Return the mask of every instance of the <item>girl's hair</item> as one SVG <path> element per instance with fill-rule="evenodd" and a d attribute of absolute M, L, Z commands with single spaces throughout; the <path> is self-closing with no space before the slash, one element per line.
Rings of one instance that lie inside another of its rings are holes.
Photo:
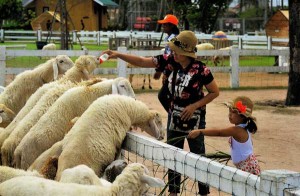
<path fill-rule="evenodd" d="M 248 118 L 242 115 L 239 115 L 244 119 L 244 123 L 245 123 L 247 124 L 245 128 L 246 129 L 251 133 L 255 134 L 253 133 L 256 133 L 257 129 L 257 128 L 256 124 L 252 118 Z"/>

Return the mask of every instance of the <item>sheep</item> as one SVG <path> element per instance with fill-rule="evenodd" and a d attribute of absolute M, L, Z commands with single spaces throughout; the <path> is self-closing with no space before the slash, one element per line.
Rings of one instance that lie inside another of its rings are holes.
<path fill-rule="evenodd" d="M 70 68 L 75 64 L 72 61 L 68 56 L 64 55 L 59 55 L 55 58 L 51 59 L 44 63 L 38 66 L 32 70 L 28 70 L 21 73 L 10 83 L 0 95 L 0 104 L 4 104 L 8 108 L 16 114 L 18 113 L 25 104 L 29 97 L 40 87 L 44 84 L 52 81 L 58 79 L 58 74 L 62 74 L 66 72 Z"/>
<path fill-rule="evenodd" d="M 215 66 L 218 66 L 219 63 L 221 63 L 221 66 L 224 66 L 224 62 L 225 58 L 223 55 L 217 55 L 213 56 L 213 62 Z M 218 49 L 220 50 L 231 50 L 232 48 L 232 46 L 228 47 Z"/>
<path fill-rule="evenodd" d="M 41 174 L 36 171 L 27 171 L 19 169 L 15 169 L 10 167 L 4 166 L 0 166 L 0 184 L 5 181 L 18 176 L 31 176 L 44 177 Z"/>
<path fill-rule="evenodd" d="M 98 176 L 102 176 L 105 167 L 115 159 L 116 155 L 121 148 L 121 145 L 126 135 L 131 126 L 135 126 L 140 127 L 143 131 L 158 139 L 162 139 L 164 134 L 162 128 L 162 121 L 161 116 L 158 112 L 151 110 L 142 102 L 129 97 L 117 95 L 107 95 L 96 99 L 76 122 L 70 131 L 63 140 L 63 145 L 61 154 L 58 159 L 58 168 L 56 176 L 56 179 L 59 180 L 62 171 L 80 164 L 84 164 L 92 168 Z"/>
<path fill-rule="evenodd" d="M 7 127 L 10 122 L 14 119 L 15 115 L 15 113 L 4 105 L 5 104 L 0 104 L 0 123 L 4 128 Z"/>
<path fill-rule="evenodd" d="M 49 109 L 30 130 L 21 141 L 15 150 L 14 155 L 15 166 L 18 168 L 27 169 L 39 155 L 49 148 L 58 141 L 62 140 L 65 134 L 71 129 L 72 125 L 70 121 L 74 118 L 81 115 L 88 107 L 91 103 L 99 97 L 107 94 L 116 93 L 133 97 L 135 96 L 128 80 L 120 77 L 113 80 L 107 80 L 87 87 L 83 86 L 73 88 L 65 92 Z"/>
<path fill-rule="evenodd" d="M 7 137 L 1 146 L 1 157 L 3 165 L 11 166 L 11 163 L 14 151 L 17 146 L 21 141 L 21 140 L 31 128 L 57 99 L 67 90 L 76 86 L 81 86 L 90 85 L 101 81 L 101 79 L 93 79 L 86 82 L 82 82 L 78 84 L 75 82 L 83 79 L 87 79 L 86 75 L 91 73 L 96 67 L 98 63 L 97 57 L 93 56 L 80 56 L 76 61 L 74 67 L 67 71 L 65 76 L 56 82 L 50 87 L 48 87 L 49 90 L 41 97 L 27 115 L 23 117 L 14 128 Z M 86 73 L 83 73 L 82 70 L 85 70 Z"/>
<path fill-rule="evenodd" d="M 210 43 L 202 43 L 197 45 L 196 44 L 197 51 L 204 50 L 213 50 L 216 48 Z M 208 61 L 208 57 L 204 57 L 205 60 L 206 58 L 206 64 Z M 196 59 L 200 60 L 203 58 L 199 57 Z"/>
<path fill-rule="evenodd" d="M 43 50 L 56 50 L 56 47 L 55 43 L 50 43 L 45 45 L 44 45 L 42 49 Z"/>
<path fill-rule="evenodd" d="M 143 76 L 143 83 L 142 88 L 144 91 L 145 87 L 146 79 L 148 76 L 149 88 L 150 89 L 152 89 L 151 82 L 151 75 L 149 74 L 142 74 Z M 129 74 L 129 80 L 132 86 L 132 84 L 134 74 Z M 127 64 L 127 67 L 130 68 L 135 68 L 136 66 L 129 64 Z"/>
<path fill-rule="evenodd" d="M 65 183 L 31 176 L 27 176 L 17 177 L 4 182 L 0 186 L 0 195 L 5 196 L 12 195 L 17 196 L 48 195 L 63 195 L 67 196 L 72 195 L 77 196 L 86 195 L 109 196 L 118 195 L 122 195 L 139 196 L 143 194 L 147 191 L 144 187 L 164 187 L 165 185 L 164 181 L 160 179 L 149 176 L 149 170 L 143 165 L 139 163 L 132 163 L 128 165 L 112 184 L 111 187 L 103 187 L 96 185 L 85 185 L 73 183 Z"/>

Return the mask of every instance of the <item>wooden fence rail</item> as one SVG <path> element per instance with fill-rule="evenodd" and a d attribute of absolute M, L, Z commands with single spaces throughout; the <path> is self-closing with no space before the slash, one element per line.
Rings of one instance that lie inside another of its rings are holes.
<path fill-rule="evenodd" d="M 278 64 L 285 65 L 289 64 L 288 60 L 289 58 L 289 49 L 285 49 L 279 50 L 275 49 L 271 50 L 241 50 L 237 48 L 231 48 L 231 50 L 210 50 L 202 51 L 197 53 L 198 56 L 211 56 L 218 55 L 229 56 L 230 60 L 230 67 L 211 67 L 212 72 L 216 73 L 221 72 L 230 73 L 230 84 L 231 88 L 239 88 L 239 73 L 244 72 L 282 72 L 284 73 L 289 71 L 289 66 L 279 66 L 273 67 L 267 66 L 251 67 L 253 66 L 245 67 L 239 67 L 239 60 L 240 56 L 278 56 L 282 61 Z M 64 54 L 70 56 L 79 56 L 88 54 L 97 56 L 100 55 L 101 51 L 90 51 L 86 50 L 84 51 L 80 50 L 76 51 L 68 50 L 50 50 L 46 51 L 38 50 L 7 50 L 6 47 L 0 46 L 0 85 L 4 86 L 5 82 L 5 74 L 17 74 L 27 69 L 23 68 L 7 68 L 6 63 L 7 57 L 33 56 L 37 56 L 46 57 L 56 56 L 60 54 Z M 105 74 L 109 73 L 121 77 L 127 77 L 128 74 L 154 74 L 154 68 L 127 68 L 126 62 L 118 59 L 117 64 L 117 68 L 99 68 L 95 70 L 95 74 Z M 150 56 L 157 55 L 162 53 L 162 51 L 154 50 L 129 50 L 125 47 L 119 47 L 118 49 L 120 52 L 138 55 L 141 56 Z"/>

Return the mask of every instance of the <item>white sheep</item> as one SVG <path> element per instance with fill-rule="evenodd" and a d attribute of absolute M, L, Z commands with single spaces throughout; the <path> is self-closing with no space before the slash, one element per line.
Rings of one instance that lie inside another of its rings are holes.
<path fill-rule="evenodd" d="M 149 170 L 143 165 L 139 163 L 133 163 L 128 165 L 112 184 L 111 187 L 103 187 L 96 185 L 84 185 L 73 183 L 64 183 L 46 179 L 35 177 L 29 176 L 17 177 L 4 182 L 5 183 L 0 184 L 0 195 L 5 196 L 13 195 L 16 196 L 49 195 L 56 195 L 67 196 L 71 195 L 76 196 L 90 195 L 101 196 L 111 196 L 122 195 L 139 196 L 147 191 L 144 187 L 164 187 L 165 183 L 160 179 L 149 176 Z"/>
<path fill-rule="evenodd" d="M 19 169 L 17 169 L 5 166 L 0 166 L 0 184 L 5 181 L 15 177 L 22 176 L 31 176 L 44 177 L 36 171 L 27 171 Z"/>
<path fill-rule="evenodd" d="M 56 47 L 55 43 L 50 43 L 45 45 L 44 45 L 42 49 L 43 50 L 56 50 Z"/>
<path fill-rule="evenodd" d="M 119 78 L 112 80 L 108 80 L 89 86 L 82 86 L 73 88 L 67 91 L 60 97 L 57 100 L 49 109 L 30 130 L 25 136 L 15 150 L 14 155 L 14 160 L 17 168 L 27 169 L 39 155 L 49 148 L 58 141 L 62 140 L 64 136 L 72 127 L 71 120 L 76 117 L 80 116 L 94 100 L 101 96 L 113 93 L 135 97 L 133 90 L 128 80 L 124 78 Z"/>
<path fill-rule="evenodd" d="M 210 43 L 202 43 L 197 45 L 196 44 L 197 51 L 204 50 L 213 50 L 216 48 Z M 206 64 L 208 61 L 209 57 L 197 57 L 198 60 L 206 59 Z M 211 59 L 213 59 L 212 56 Z"/>
<path fill-rule="evenodd" d="M 66 72 L 66 75 L 56 82 L 49 86 L 50 84 L 47 85 L 48 91 L 45 92 L 26 116 L 21 120 L 11 129 L 10 133 L 3 143 L 1 146 L 1 157 L 3 165 L 11 166 L 14 151 L 17 146 L 21 141 L 21 140 L 27 133 L 36 123 L 40 118 L 59 97 L 67 90 L 76 86 L 84 86 L 93 84 L 102 80 L 100 79 L 94 79 L 84 82 L 77 84 L 77 81 L 83 80 L 87 79 L 86 74 L 81 70 L 86 70 L 87 74 L 90 74 L 96 67 L 98 63 L 97 57 L 93 56 L 80 56 L 76 61 L 74 66 Z M 34 97 L 36 94 L 40 95 L 40 93 L 36 91 L 33 95 Z M 45 91 L 42 87 L 38 90 Z"/>
<path fill-rule="evenodd" d="M 96 67 L 95 63 L 99 62 L 95 56 L 83 55 L 82 55 L 75 61 L 75 65 L 66 72 L 59 80 L 49 83 L 45 84 L 41 87 L 31 96 L 30 97 L 24 106 L 19 112 L 11 123 L 4 130 L 0 131 L 0 147 L 2 147 L 3 143 L 7 137 L 8 137 L 18 124 L 32 109 L 43 95 L 52 88 L 55 88 L 58 84 L 62 84 L 66 82 L 66 81 L 70 81 L 76 83 L 89 78 L 89 74 L 93 72 L 93 71 Z"/>
<path fill-rule="evenodd" d="M 28 70 L 21 73 L 10 83 L 0 95 L 0 104 L 4 104 L 8 108 L 17 114 L 25 104 L 29 97 L 40 87 L 44 84 L 52 81 L 58 79 L 58 74 L 62 74 L 66 72 L 70 68 L 75 64 L 72 61 L 68 56 L 64 55 L 59 55 L 55 58 L 51 59 L 44 63 L 38 66 L 32 70 Z"/>
<path fill-rule="evenodd" d="M 0 122 L 1 126 L 5 128 L 6 127 L 9 125 L 14 118 L 15 117 L 15 113 L 4 105 L 5 104 L 0 104 Z"/>
<path fill-rule="evenodd" d="M 213 62 L 215 66 L 218 66 L 219 63 L 221 63 L 221 66 L 224 66 L 224 62 L 225 58 L 223 55 L 217 55 L 213 56 Z M 232 46 L 228 47 L 218 49 L 220 50 L 231 50 L 232 48 Z"/>
<path fill-rule="evenodd" d="M 107 165 L 113 161 L 121 148 L 121 145 L 125 137 L 131 126 L 136 126 L 141 128 L 141 129 L 157 139 L 162 139 L 164 134 L 162 127 L 162 121 L 161 116 L 158 112 L 151 110 L 142 102 L 129 97 L 117 95 L 108 95 L 96 99 L 76 122 L 70 131 L 63 140 L 63 146 L 61 155 L 59 156 L 58 167 L 56 178 L 59 180 L 62 171 L 80 164 L 84 164 L 92 168 L 98 176 L 102 176 L 104 170 Z"/>

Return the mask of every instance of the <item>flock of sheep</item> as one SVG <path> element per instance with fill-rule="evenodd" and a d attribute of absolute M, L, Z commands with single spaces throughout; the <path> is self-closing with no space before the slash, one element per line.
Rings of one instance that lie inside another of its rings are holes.
<path fill-rule="evenodd" d="M 108 79 L 92 76 L 93 71 L 99 64 L 99 60 L 96 56 L 86 55 L 80 56 L 74 63 L 67 55 L 58 55 L 33 69 L 20 74 L 7 86 L 0 90 L 0 195 L 98 195 L 142 195 L 147 192 L 149 187 L 161 187 L 165 186 L 164 182 L 160 179 L 149 176 L 149 171 L 145 166 L 139 163 L 128 164 L 121 160 L 117 160 L 121 150 L 121 146 L 127 132 L 133 127 L 139 127 L 151 136 L 161 140 L 164 136 L 161 114 L 151 109 L 142 102 L 135 99 L 135 94 L 129 81 L 125 78 Z"/>

